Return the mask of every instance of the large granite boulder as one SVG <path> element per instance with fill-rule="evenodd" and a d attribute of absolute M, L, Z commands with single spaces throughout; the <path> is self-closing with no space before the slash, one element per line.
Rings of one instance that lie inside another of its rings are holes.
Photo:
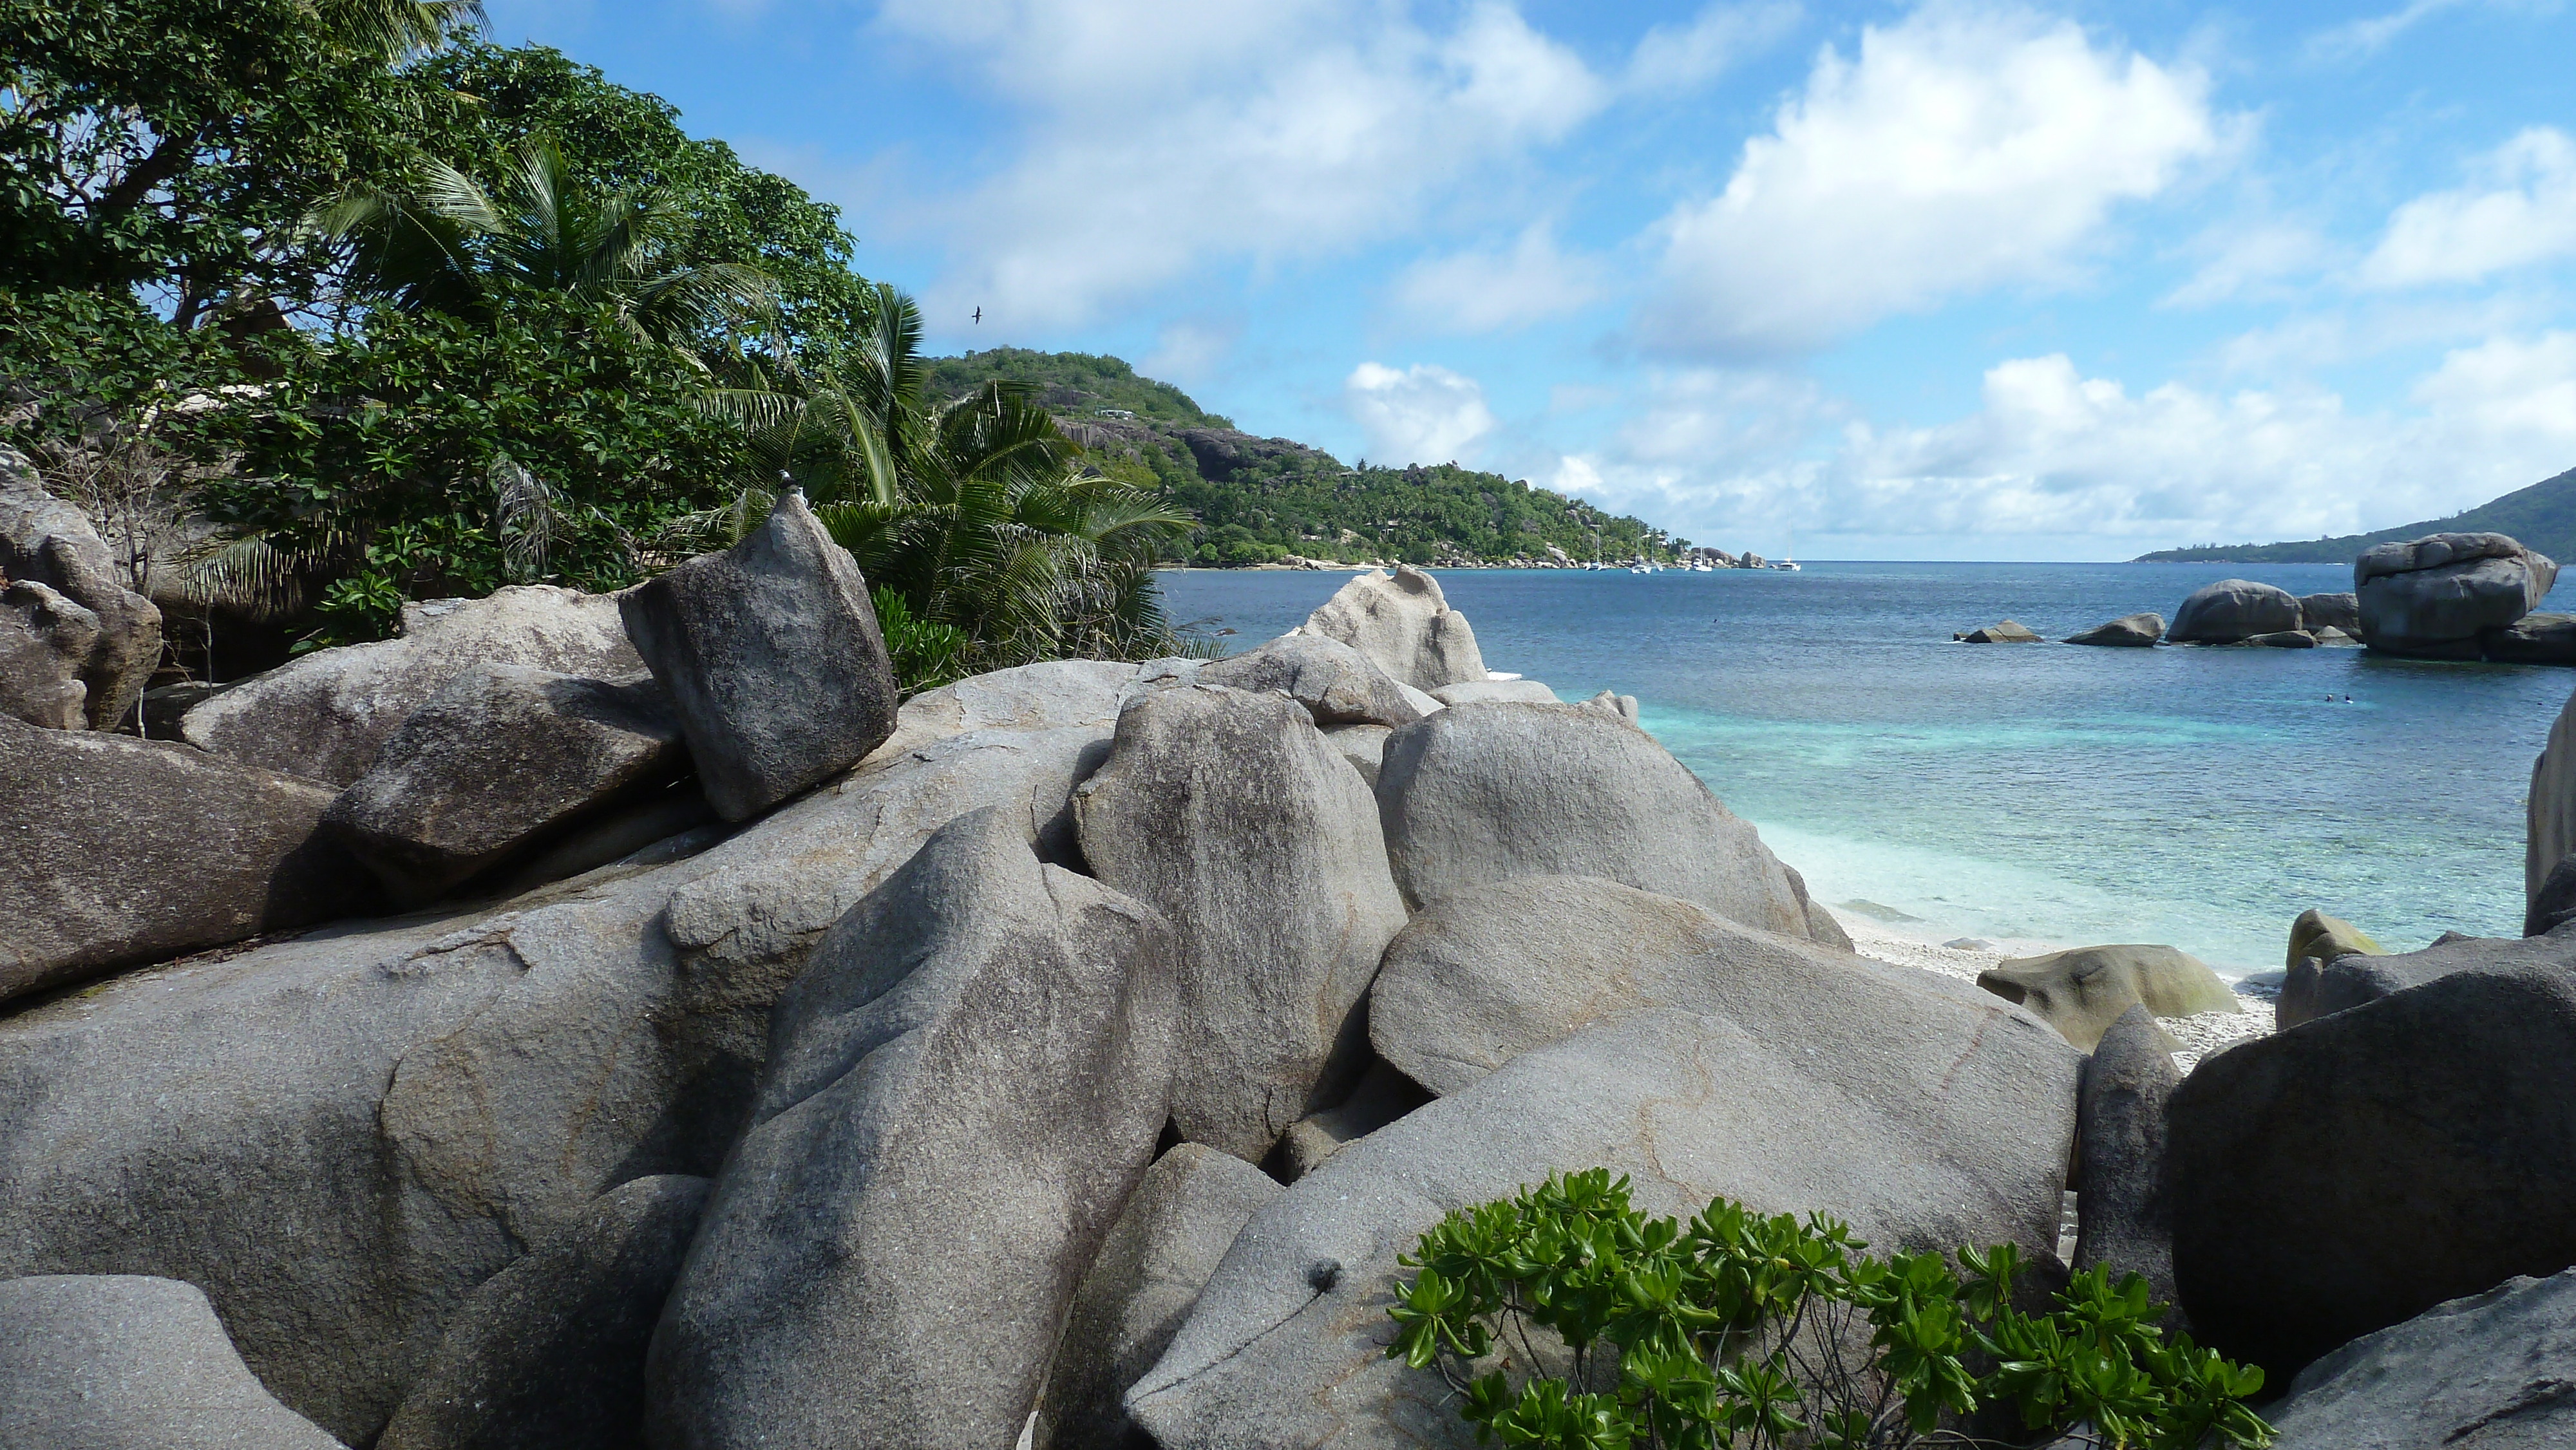
<path fill-rule="evenodd" d="M 2142 1003 L 2130 1006 L 2102 1036 L 2083 1068 L 2076 1137 L 2078 1234 L 2072 1267 L 2079 1271 L 2100 1265 L 2111 1268 L 2114 1281 L 2132 1272 L 2145 1276 L 2158 1303 L 2179 1304 L 2173 1273 L 2171 1212 L 2165 1177 L 2168 1106 L 2181 1079 L 2155 1020 Z M 2184 1328 L 2177 1310 L 2164 1321 L 2169 1330 Z"/>
<path fill-rule="evenodd" d="M 2007 619 L 1995 624 L 1953 634 L 1953 641 L 1979 644 L 2000 643 L 2044 643 L 2043 637 L 2016 621 Z"/>
<path fill-rule="evenodd" d="M 2165 637 L 2173 643 L 2231 644 L 2262 635 L 2300 630 L 2301 606 L 2298 598 L 2275 586 L 2239 579 L 2217 581 L 2192 592 L 2181 604 Z"/>
<path fill-rule="evenodd" d="M 1593 876 L 1701 904 L 1741 924 L 1793 936 L 1814 935 L 1804 893 L 1750 825 L 1738 819 L 1648 733 L 1590 705 L 1495 704 L 1453 708 L 1396 731 L 1387 744 L 1376 792 L 1397 884 L 1417 909 L 1465 887 L 1532 874 Z"/>
<path fill-rule="evenodd" d="M 707 1178 L 661 1174 L 624 1183 L 589 1206 L 571 1224 L 480 1286 L 465 1302 L 379 1440 L 375 1450 L 631 1450 L 642 1442 L 646 1356 L 654 1329 L 709 1195 Z"/>
<path fill-rule="evenodd" d="M 895 734 L 870 754 L 872 760 L 914 749 L 975 730 L 1032 731 L 1093 728 L 1105 738 L 1114 726 L 1122 702 L 1140 670 L 1136 664 L 1110 661 L 1071 660 L 1042 662 L 974 676 L 913 697 L 900 707 Z"/>
<path fill-rule="evenodd" d="M 2285 966 L 2294 967 L 2302 960 L 2312 958 L 2325 963 L 2354 954 L 2385 955 L 2385 948 L 2349 921 L 2329 915 L 2317 908 L 2309 908 L 2294 920 L 2288 938 Z"/>
<path fill-rule="evenodd" d="M 2480 634 L 2510 626 L 2537 607 L 2553 586 L 2558 566 L 2508 536 L 2496 533 L 2441 533 L 2407 542 L 2376 545 L 2364 551 L 2354 565 L 2361 637 L 2373 650 L 2431 657 L 2477 659 L 2482 652 Z"/>
<path fill-rule="evenodd" d="M 2206 1058 L 2171 1098 L 2168 1157 L 2177 1288 L 2199 1337 L 2233 1357 L 2262 1364 L 2277 1383 L 2337 1346 L 2518 1274 L 2552 1274 L 2576 1261 L 2576 1219 L 2565 1210 L 2576 1190 L 2576 972 L 2563 965 L 2528 963 L 2466 969 Z M 2338 966 L 2399 960 L 2348 956 Z"/>
<path fill-rule="evenodd" d="M 1363 724 L 1391 727 L 1407 724 L 1421 716 L 1394 679 L 1357 648 L 1329 636 L 1301 633 L 1275 639 L 1254 650 L 1206 664 L 1194 672 L 1197 681 L 1251 692 L 1280 691 L 1306 707 L 1319 726 Z"/>
<path fill-rule="evenodd" d="M 2480 639 L 2486 659 L 2502 663 L 2576 665 L 2576 615 L 2557 613 L 2531 613 L 2509 626 L 2486 632 Z"/>
<path fill-rule="evenodd" d="M 805 1450 L 1010 1444 L 1028 1421 L 1078 1283 L 1151 1158 L 1163 1122 L 1177 1022 L 1168 928 L 1147 908 L 1089 879 L 1039 862 L 1009 812 L 989 807 L 946 825 L 905 866 L 836 925 L 778 1007 L 751 1125 L 729 1157 L 651 1349 L 649 1428 L 657 1445 Z"/>
<path fill-rule="evenodd" d="M 2360 627 L 2359 595 L 2350 592 L 2310 594 L 2299 599 L 2299 629 L 2314 633 L 2330 628 L 2358 638 Z"/>
<path fill-rule="evenodd" d="M 0 718 L 0 832 L 14 858 L 0 889 L 0 1001 L 125 966 L 367 909 L 374 885 L 350 857 L 316 835 L 333 793 L 316 784 L 206 756 L 184 746 L 92 731 L 48 730 Z"/>
<path fill-rule="evenodd" d="M 1449 1210 L 1506 1197 L 1554 1172 L 1602 1167 L 1631 1177 L 1639 1209 L 1687 1218 L 1723 1194 L 1767 1212 L 1835 1214 L 1881 1252 L 2012 1241 L 2043 1260 L 2054 1243 L 2074 1113 L 2078 1056 L 2025 1015 L 1886 985 L 1879 1013 L 1813 1022 L 1813 1033 L 1773 1037 L 1722 1016 L 1649 1008 L 1519 1056 L 1478 1082 L 1348 1146 L 1249 1222 L 1161 1360 L 1128 1394 L 1128 1410 L 1164 1450 L 1473 1445 L 1444 1380 L 1385 1359 L 1387 1295 L 1402 1255 Z"/>
<path fill-rule="evenodd" d="M 1302 632 L 1334 639 L 1354 647 L 1399 682 L 1426 691 L 1466 681 L 1483 681 L 1488 674 L 1466 618 L 1448 607 L 1438 581 L 1418 569 L 1402 565 L 1391 576 L 1379 570 L 1355 577 L 1311 615 L 1302 627 Z"/>
<path fill-rule="evenodd" d="M 1325 727 L 1322 733 L 1327 743 L 1350 763 L 1373 792 L 1381 769 L 1386 743 L 1391 734 L 1390 727 L 1367 725 Z"/>
<path fill-rule="evenodd" d="M 2206 1012 L 2243 1012 L 2243 1006 L 2230 987 L 2202 961 L 2167 945 L 2111 945 L 2077 948 L 2029 958 L 2009 959 L 1977 976 L 1978 986 L 2027 1008 L 2059 1030 L 2073 1046 L 2089 1051 L 2130 1006 L 2144 1004 L 2155 1017 L 2184 1017 Z"/>
<path fill-rule="evenodd" d="M 1122 1406 L 1126 1390 L 1154 1366 L 1245 1223 L 1284 1191 L 1278 1183 L 1250 1164 L 1203 1145 L 1183 1143 L 1156 1160 L 1116 1221 L 1078 1291 L 1040 1406 L 1035 1443 L 1053 1450 L 1134 1450 L 1142 1436 Z"/>
<path fill-rule="evenodd" d="M 2319 647 L 2318 637 L 2302 630 L 2289 630 L 2253 636 L 2237 642 L 2248 647 L 2269 648 L 2306 649 Z"/>
<path fill-rule="evenodd" d="M 2527 966 L 2576 970 L 2576 937 L 2477 938 L 2448 934 L 2427 948 L 2404 954 L 2345 953 L 2330 959 L 2307 957 L 2287 974 L 2275 1005 L 2276 1027 L 2283 1029 L 2399 993 L 2458 972 L 2487 967 Z"/>
<path fill-rule="evenodd" d="M 2064 642 L 2079 645 L 2121 647 L 2152 647 L 2159 642 L 2165 632 L 2165 621 L 2160 614 L 2148 612 L 2124 616 L 2069 637 Z"/>
<path fill-rule="evenodd" d="M 71 661 L 83 691 L 82 723 L 95 730 L 115 730 L 133 713 L 162 653 L 162 618 L 156 605 L 122 583 L 114 553 L 77 507 L 49 493 L 25 455 L 0 445 L 0 579 L 46 587 L 91 617 L 87 642 Z"/>
<path fill-rule="evenodd" d="M 2572 695 L 2551 725 L 2542 753 L 2536 756 L 2528 787 L 2525 874 L 2526 900 L 2537 896 L 2553 869 L 2576 848 L 2576 695 Z"/>
<path fill-rule="evenodd" d="M 36 1276 L 0 1281 L 0 1445 L 26 1450 L 341 1450 L 341 1442 L 276 1401 L 242 1362 L 203 1293 L 185 1282 L 143 1276 Z"/>
<path fill-rule="evenodd" d="M 345 787 L 369 770 L 381 746 L 411 713 L 477 664 L 517 664 L 600 680 L 630 676 L 645 668 L 626 638 L 615 598 L 542 585 L 507 586 L 480 600 L 436 600 L 406 604 L 395 639 L 318 651 L 228 688 L 188 710 L 180 728 L 186 741 L 213 754 Z"/>
<path fill-rule="evenodd" d="M 1435 699 L 1448 706 L 1487 702 L 1558 703 L 1558 695 L 1542 682 L 1527 679 L 1489 680 L 1469 681 L 1442 687 L 1431 692 Z"/>
<path fill-rule="evenodd" d="M 687 768 L 687 753 L 662 691 L 647 678 L 602 683 L 524 666 L 478 664 L 416 710 L 384 744 L 373 767 L 334 802 L 324 824 L 375 872 L 396 904 L 424 903 L 556 836 L 585 816 L 666 785 Z"/>
<path fill-rule="evenodd" d="M 1899 1002 L 1925 992 L 1980 1014 L 2000 1006 L 1965 983 L 1880 963 L 1806 940 L 1745 928 L 1700 905 L 1593 878 L 1536 875 L 1483 884 L 1444 897 L 1419 913 L 1389 945 L 1371 995 L 1369 1026 L 1372 1045 L 1383 1060 L 1437 1095 L 1462 1091 L 1520 1054 L 1600 1023 L 1655 1006 L 1722 1014 L 1759 1035 L 1802 1035 L 1820 1018 L 1877 1012 L 1892 985 L 1906 989 Z"/>
<path fill-rule="evenodd" d="M 2544 936 L 2576 918 L 2576 856 L 2562 859 L 2545 880 L 2539 892 L 2527 901 L 2524 929 L 2525 936 Z"/>
<path fill-rule="evenodd" d="M 739 821 L 761 813 L 850 767 L 894 734 L 899 695 L 865 580 L 851 556 L 833 540 L 796 491 L 783 496 L 762 528 L 725 553 L 699 556 L 621 595 L 621 611 L 636 648 L 671 698 L 710 801 L 725 820 Z"/>
<path fill-rule="evenodd" d="M 8 581 L 0 591 L 0 714 L 43 728 L 62 730 L 87 729 L 87 687 L 81 671 L 97 642 L 101 627 L 97 615 L 47 586 L 29 581 Z"/>
<path fill-rule="evenodd" d="M 1357 1010 L 1386 943 L 1405 922 L 1370 790 L 1292 699 L 1192 684 L 1139 695 L 1121 715 L 1111 758 L 1073 795 L 1084 857 L 1101 880 L 1159 910 L 1174 924 L 1188 1052 L 1178 1067 L 1171 1112 L 1182 1136 L 1257 1162 L 1289 1125 L 1347 1092 L 1362 1066 L 1365 1020 Z"/>
<path fill-rule="evenodd" d="M 2398 1325 L 2361 1337 L 2313 1363 L 2298 1375 L 2287 1398 L 2264 1412 L 2278 1433 L 2273 1450 L 2535 1450 L 2576 1442 L 2576 1270 L 2541 1278 L 2517 1276 L 2481 1294 L 2442 1303 Z"/>

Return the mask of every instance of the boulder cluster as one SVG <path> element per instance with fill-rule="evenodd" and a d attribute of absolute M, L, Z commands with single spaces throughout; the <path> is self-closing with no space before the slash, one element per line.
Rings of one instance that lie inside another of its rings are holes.
<path fill-rule="evenodd" d="M 975 677 L 900 703 L 859 573 L 792 495 L 754 537 L 612 599 L 530 588 L 416 609 L 397 640 L 313 654 L 196 705 L 179 744 L 12 724 L 0 814 L 29 846 L 0 906 L 12 928 L 0 1012 L 0 1445 L 463 1448 L 1466 1446 L 1443 1382 L 1383 1357 L 1396 1259 L 1448 1211 L 1593 1166 L 1630 1176 L 1639 1208 L 1688 1216 L 1720 1194 L 1769 1212 L 1834 1214 L 1881 1251 L 2009 1242 L 2057 1275 L 2065 1190 L 2079 1193 L 2072 1261 L 2144 1272 L 2203 1340 L 2272 1371 L 2288 1447 L 2353 1444 L 2344 1427 L 2400 1415 L 2433 1445 L 2568 1428 L 2564 1349 L 2575 1336 L 2576 934 L 2320 962 L 2310 1018 L 2178 1074 L 2157 1022 L 2229 996 L 2205 966 L 2164 948 L 2113 946 L 2005 964 L 1984 987 L 1863 958 L 1794 872 L 1606 694 L 1578 704 L 1488 671 L 1468 624 L 1417 571 L 1359 576 L 1291 634 L 1229 659 L 1043 663 Z M 2303 938 L 2324 953 L 2355 935 L 2320 921 Z"/>

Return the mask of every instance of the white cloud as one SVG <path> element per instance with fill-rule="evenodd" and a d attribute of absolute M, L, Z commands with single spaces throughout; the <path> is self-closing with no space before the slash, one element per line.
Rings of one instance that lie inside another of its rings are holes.
<path fill-rule="evenodd" d="M 1467 251 L 1418 262 L 1398 276 L 1391 291 L 1395 310 L 1418 329 L 1431 332 L 1469 334 L 1499 331 L 1576 311 L 1599 299 L 1607 288 L 1604 270 L 1598 259 L 1561 250 L 1547 225 L 1528 227 L 1508 250 Z"/>
<path fill-rule="evenodd" d="M 2207 259 L 2193 276 L 2160 300 L 2163 306 L 2193 308 L 2277 293 L 2284 278 L 2318 273 L 2332 249 L 2324 237 L 2307 226 L 2283 223 L 2257 223 L 2214 229 L 2200 247 Z"/>
<path fill-rule="evenodd" d="M 2576 140 L 2554 126 L 2529 127 L 2475 164 L 2472 186 L 2420 196 L 2397 208 L 2382 239 L 2362 265 L 2360 275 L 2365 284 L 2384 287 L 2479 280 L 2492 273 L 2576 253 Z"/>
<path fill-rule="evenodd" d="M 1367 437 L 1371 456 L 1381 462 L 1427 464 L 1475 460 L 1475 445 L 1495 430 L 1496 422 L 1477 381 L 1437 365 L 1420 364 L 1401 370 L 1366 361 L 1352 371 L 1345 383 L 1345 404 Z"/>
<path fill-rule="evenodd" d="M 2399 10 L 2382 15 L 2362 18 L 2321 31 L 2311 38 L 2306 49 L 2313 60 L 2350 60 L 2376 54 L 2400 35 L 2432 15 L 2457 7 L 2464 0 L 2412 0 Z"/>
<path fill-rule="evenodd" d="M 1709 4 L 1686 26 L 1653 26 L 1635 47 L 1625 75 L 1626 89 L 1644 95 L 1678 92 L 1701 87 L 1749 57 L 1784 39 L 1802 18 L 1802 7 L 1791 0 L 1752 0 L 1739 4 Z"/>
<path fill-rule="evenodd" d="M 933 290 L 971 296 L 1025 325 L 1071 324 L 1185 278 L 1213 260 L 1249 259 L 1256 265 L 1333 253 L 1409 232 L 1472 183 L 1506 169 L 1600 110 L 1611 91 L 1579 58 L 1496 0 L 1471 5 L 1439 28 L 1416 23 L 1403 8 L 1352 0 L 891 0 L 879 23 L 894 35 L 967 54 L 1027 113 L 1021 142 L 1004 168 L 946 210 L 960 268 Z"/>
<path fill-rule="evenodd" d="M 1664 250 L 1661 293 L 1638 313 L 1639 332 L 1649 344 L 1674 353 L 1743 357 L 1811 350 L 1891 314 L 1927 310 L 1948 298 L 2002 284 L 2063 282 L 2117 201 L 2157 195 L 2192 161 L 2221 148 L 2202 72 L 2094 44 L 2077 25 L 2026 13 L 1934 4 L 1892 27 L 1865 28 L 1856 60 L 1827 47 L 1800 95 L 1783 105 L 1771 133 L 1751 139 L 1722 195 L 1675 209 L 1658 227 Z"/>

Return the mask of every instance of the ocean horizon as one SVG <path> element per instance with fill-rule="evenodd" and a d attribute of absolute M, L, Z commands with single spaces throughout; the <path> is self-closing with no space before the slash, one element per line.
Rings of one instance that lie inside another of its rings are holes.
<path fill-rule="evenodd" d="M 2576 669 L 2396 660 L 2354 649 L 2139 649 L 1953 644 L 1951 634 L 2012 617 L 2053 641 L 2122 614 L 2151 610 L 2169 617 L 2189 591 L 2224 577 L 2255 579 L 2301 594 L 2350 590 L 2346 565 L 1815 561 L 1797 571 L 1431 570 L 1470 621 L 1490 668 L 1539 679 L 1570 700 L 1609 689 L 1639 698 L 1641 722 L 1805 877 L 1818 900 L 1931 942 L 1967 935 L 2022 949 L 2113 942 L 2165 942 L 2201 957 L 2230 980 L 2280 968 L 2290 921 L 2309 906 L 2349 919 L 2394 951 L 2419 949 L 2444 932 L 2520 935 L 2525 801 L 2532 761 L 2576 682 Z M 1344 571 L 1189 570 L 1157 575 L 1169 615 L 1240 651 L 1293 628 L 1348 579 Z"/>

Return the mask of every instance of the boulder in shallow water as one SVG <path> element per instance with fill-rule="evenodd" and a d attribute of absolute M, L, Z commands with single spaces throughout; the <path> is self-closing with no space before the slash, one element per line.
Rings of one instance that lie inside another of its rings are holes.
<path fill-rule="evenodd" d="M 2381 544 L 2364 551 L 2355 564 L 2361 636 L 2374 650 L 2439 658 L 2479 658 L 2481 634 L 2509 627 L 2537 607 L 2555 583 L 2556 563 L 2500 533 L 2441 533 L 2402 543 Z"/>
<path fill-rule="evenodd" d="M 2295 919 L 2289 934 L 2285 966 L 2296 966 L 2302 959 L 2313 958 L 2326 962 L 2351 954 L 2384 955 L 2386 949 L 2350 922 L 2327 914 L 2317 908 L 2310 908 Z"/>
<path fill-rule="evenodd" d="M 1954 642 L 1980 643 L 2031 643 L 2044 642 L 2042 636 L 2013 620 L 2007 619 L 1997 624 L 1953 635 Z"/>
<path fill-rule="evenodd" d="M 2142 1003 L 2129 1007 L 2103 1035 L 2083 1068 L 2078 1118 L 2076 1191 L 2079 1227 L 2072 1269 L 2109 1265 L 2114 1283 L 2129 1272 L 2145 1276 L 2158 1303 L 2178 1304 L 2173 1276 L 2171 1215 L 2165 1179 L 2168 1104 L 2181 1079 L 2165 1043 L 2169 1040 Z M 2164 1320 L 2168 1333 L 2184 1328 L 2178 1310 Z"/>
<path fill-rule="evenodd" d="M 2576 1270 L 2541 1278 L 2517 1276 L 2479 1295 L 2442 1303 L 2398 1325 L 2361 1337 L 2308 1366 L 2289 1388 L 2288 1397 L 2264 1411 L 2279 1435 L 2273 1450 L 2533 1450 L 2576 1442 Z"/>
<path fill-rule="evenodd" d="M 340 1450 L 341 1442 L 275 1400 L 242 1362 L 203 1293 L 182 1281 L 142 1276 L 34 1276 L 0 1282 L 0 1443 L 17 1450 Z"/>
<path fill-rule="evenodd" d="M 1305 706 L 1318 726 L 1366 724 L 1390 727 L 1406 724 L 1421 717 L 1396 680 L 1353 646 L 1323 635 L 1299 633 L 1270 641 L 1255 650 L 1205 664 L 1190 676 L 1200 682 L 1257 693 L 1269 691 L 1284 693 Z"/>
<path fill-rule="evenodd" d="M 2299 628 L 2315 634 L 2330 627 L 2357 638 L 2359 630 L 2359 602 L 2357 594 L 2349 592 L 2312 594 L 2299 598 Z"/>
<path fill-rule="evenodd" d="M 1356 576 L 1307 619 L 1302 631 L 1342 641 L 1359 650 L 1398 682 L 1426 691 L 1461 682 L 1485 680 L 1488 674 L 1467 619 L 1448 607 L 1438 582 L 1431 576 L 1410 566 L 1400 566 L 1391 576 L 1381 571 Z"/>
<path fill-rule="evenodd" d="M 87 687 L 80 672 L 100 634 L 98 616 L 52 589 L 30 581 L 11 581 L 0 589 L 0 714 L 43 728 L 61 730 L 86 729 Z"/>
<path fill-rule="evenodd" d="M 2089 1051 L 2130 1006 L 2143 1003 L 2156 1017 L 2183 1017 L 2205 1012 L 2243 1012 L 2235 993 L 2203 962 L 2167 945 L 2115 945 L 2078 948 L 2027 958 L 2009 959 L 1977 976 L 1978 986 L 2027 1008 L 2059 1030 L 2072 1045 Z"/>
<path fill-rule="evenodd" d="M 2553 869 L 2576 848 L 2576 694 L 2572 694 L 2553 722 L 2541 753 L 2536 757 L 2527 789 L 2525 879 L 2526 901 L 2536 897 Z"/>
<path fill-rule="evenodd" d="M 2318 640 L 2314 635 L 2298 630 L 2290 630 L 2248 637 L 2238 642 L 2247 647 L 2305 649 L 2318 647 Z"/>
<path fill-rule="evenodd" d="M 41 586 L 89 616 L 87 636 L 77 655 L 62 655 L 83 690 L 80 724 L 64 728 L 117 729 L 132 715 L 162 653 L 163 621 L 157 606 L 119 581 L 123 572 L 110 549 L 80 509 L 48 492 L 28 458 L 0 445 L 0 579 Z M 69 640 L 57 633 L 52 643 L 67 648 Z"/>
<path fill-rule="evenodd" d="M 2576 615 L 2553 613 L 2532 613 L 2506 627 L 2482 635 L 2482 647 L 2487 658 L 2496 662 L 2560 665 L 2576 664 Z"/>
<path fill-rule="evenodd" d="M 2160 614 L 2146 612 L 2124 616 L 2067 638 L 2065 643 L 2092 646 L 2131 647 L 2153 647 L 2164 635 L 2165 621 Z"/>
<path fill-rule="evenodd" d="M 2173 643 L 2230 644 L 2268 634 L 2297 631 L 2301 622 L 2301 601 L 2276 586 L 2232 578 L 2198 588 L 2180 604 L 2166 637 Z"/>
<path fill-rule="evenodd" d="M 1621 695 L 1606 689 L 1582 702 L 1618 716 L 1633 725 L 1639 723 L 1640 713 L 1637 697 L 1630 695 Z"/>
<path fill-rule="evenodd" d="M 2562 859 L 2545 880 L 2540 891 L 2532 896 L 2527 904 L 2524 931 L 2526 937 L 2546 935 L 2576 917 L 2576 855 Z"/>

